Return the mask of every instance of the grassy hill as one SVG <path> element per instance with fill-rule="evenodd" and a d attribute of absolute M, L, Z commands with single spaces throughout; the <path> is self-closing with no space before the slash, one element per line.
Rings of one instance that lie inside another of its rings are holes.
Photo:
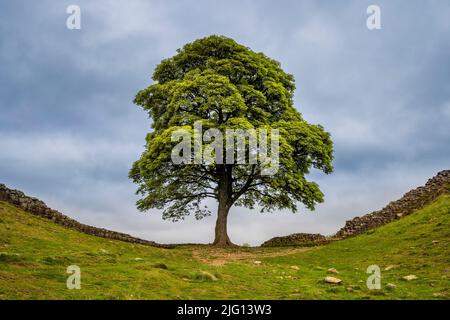
<path fill-rule="evenodd" d="M 0 202 L 0 299 L 272 299 L 450 299 L 450 195 L 443 195 L 430 205 L 402 219 L 359 236 L 320 247 L 310 248 L 249 248 L 217 249 L 206 246 L 189 246 L 165 249 L 133 244 L 86 235 L 57 225 L 47 220 L 32 215 L 4 202 Z M 370 290 L 366 288 L 367 267 L 374 264 L 379 265 L 382 271 L 382 290 Z M 81 290 L 70 290 L 66 289 L 66 267 L 75 264 L 81 268 Z M 343 279 L 340 285 L 327 284 L 322 280 L 329 275 Z M 412 274 L 417 276 L 417 280 L 405 281 L 403 277 Z M 328 274 L 327 268 L 336 268 L 340 274 Z M 396 288 L 387 288 L 388 283 L 394 284 Z"/>

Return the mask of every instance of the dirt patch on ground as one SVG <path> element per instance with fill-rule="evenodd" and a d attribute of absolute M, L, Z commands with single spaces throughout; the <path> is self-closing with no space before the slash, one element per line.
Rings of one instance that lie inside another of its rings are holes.
<path fill-rule="evenodd" d="M 192 246 L 191 249 L 194 258 L 204 263 L 214 266 L 221 266 L 231 262 L 258 262 L 260 258 L 283 256 L 316 249 L 312 247 L 282 248 L 245 248 L 241 247 L 233 248 L 218 248 L 211 246 Z"/>

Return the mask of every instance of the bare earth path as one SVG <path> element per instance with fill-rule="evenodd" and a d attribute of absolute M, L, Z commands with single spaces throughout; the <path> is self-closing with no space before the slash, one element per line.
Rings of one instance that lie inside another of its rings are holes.
<path fill-rule="evenodd" d="M 313 247 L 309 247 L 301 248 L 297 247 L 289 248 L 283 247 L 285 248 L 248 248 L 244 247 L 228 248 L 218 248 L 206 245 L 194 245 L 189 247 L 191 248 L 193 257 L 198 260 L 209 265 L 216 266 L 222 266 L 229 262 L 246 261 L 253 262 L 265 257 L 271 257 L 284 256 L 296 253 L 303 252 L 316 249 Z"/>

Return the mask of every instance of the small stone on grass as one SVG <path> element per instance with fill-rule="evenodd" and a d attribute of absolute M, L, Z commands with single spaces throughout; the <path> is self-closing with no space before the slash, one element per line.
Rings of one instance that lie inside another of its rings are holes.
<path fill-rule="evenodd" d="M 329 273 L 333 273 L 336 274 L 340 273 L 334 268 L 330 268 L 326 271 Z"/>
<path fill-rule="evenodd" d="M 343 281 L 340 279 L 335 277 L 327 276 L 328 277 L 324 277 L 326 278 L 324 279 L 326 283 L 337 284 L 341 283 Z"/>
<path fill-rule="evenodd" d="M 390 283 L 388 283 L 387 285 L 386 283 L 386 288 L 390 290 L 392 290 L 398 287 L 394 284 Z"/>
<path fill-rule="evenodd" d="M 405 277 L 401 278 L 407 281 L 410 281 L 418 279 L 419 278 L 415 275 L 406 275 L 408 276 L 403 276 Z"/>
<path fill-rule="evenodd" d="M 383 270 L 388 271 L 392 269 L 395 268 L 395 265 L 390 265 L 388 266 Z"/>
<path fill-rule="evenodd" d="M 204 271 L 201 272 L 202 276 L 203 276 L 207 279 L 213 281 L 218 281 L 218 278 L 214 275 L 211 273 Z"/>

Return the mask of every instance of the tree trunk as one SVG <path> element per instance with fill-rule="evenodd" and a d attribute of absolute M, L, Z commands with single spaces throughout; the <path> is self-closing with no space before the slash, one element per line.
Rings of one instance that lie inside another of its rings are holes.
<path fill-rule="evenodd" d="M 215 239 L 213 243 L 213 245 L 223 247 L 229 246 L 233 246 L 234 245 L 229 238 L 227 232 L 227 219 L 230 207 L 225 203 L 224 203 L 219 200 L 218 212 L 217 217 L 215 229 Z"/>
<path fill-rule="evenodd" d="M 234 246 L 234 245 L 229 238 L 227 232 L 227 220 L 229 211 L 232 205 L 232 177 L 231 173 L 233 168 L 229 165 L 219 166 L 221 178 L 219 182 L 218 195 L 218 208 L 216 224 L 215 231 L 215 239 L 212 245 L 223 247 L 230 246 Z"/>

